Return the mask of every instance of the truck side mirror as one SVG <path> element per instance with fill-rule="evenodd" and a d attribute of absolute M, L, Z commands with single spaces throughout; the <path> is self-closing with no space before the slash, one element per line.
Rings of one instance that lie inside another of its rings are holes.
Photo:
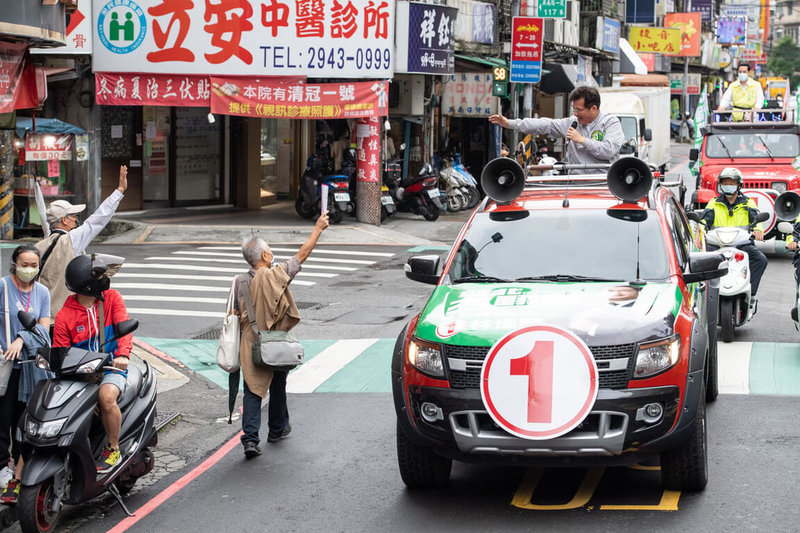
<path fill-rule="evenodd" d="M 696 162 L 699 156 L 699 150 L 696 148 L 691 148 L 689 154 L 689 160 L 693 162 Z"/>
<path fill-rule="evenodd" d="M 439 276 L 437 275 L 440 259 L 439 255 L 423 255 L 421 256 L 414 256 L 410 257 L 404 266 L 404 270 L 407 277 L 412 280 L 434 285 L 438 283 Z"/>
<path fill-rule="evenodd" d="M 650 141 L 653 139 L 652 130 L 648 128 L 644 130 L 644 140 L 649 142 Z"/>
<path fill-rule="evenodd" d="M 722 254 L 715 252 L 693 252 L 690 254 L 689 267 L 689 272 L 683 274 L 683 279 L 686 284 L 693 283 L 718 278 L 727 274 L 728 268 L 728 264 L 725 260 Z"/>

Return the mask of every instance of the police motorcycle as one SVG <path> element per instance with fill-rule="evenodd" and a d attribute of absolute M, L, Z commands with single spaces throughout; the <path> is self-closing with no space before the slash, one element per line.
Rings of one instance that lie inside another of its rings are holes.
<path fill-rule="evenodd" d="M 754 226 L 769 219 L 769 214 L 765 212 L 759 212 L 751 226 L 741 227 L 716 227 L 706 232 L 706 243 L 717 247 L 728 263 L 728 272 L 719 279 L 719 315 L 718 322 L 721 328 L 721 338 L 723 342 L 732 342 L 734 335 L 734 328 L 743 326 L 748 323 L 757 312 L 757 301 L 751 298 L 751 276 L 749 258 L 749 254 L 737 247 L 751 243 L 751 234 Z M 699 223 L 703 211 L 687 212 L 687 218 Z"/>
<path fill-rule="evenodd" d="M 354 210 L 349 190 L 350 184 L 350 177 L 345 174 L 329 174 L 328 169 L 329 164 L 328 159 L 325 155 L 318 152 L 310 156 L 307 160 L 307 166 L 300 180 L 299 195 L 295 204 L 296 211 L 301 217 L 309 219 L 320 214 L 322 204 L 321 197 L 324 184 L 327 189 L 327 203 L 330 222 L 334 224 L 341 222 L 345 213 Z"/>
<path fill-rule="evenodd" d="M 794 242 L 800 242 L 800 232 L 794 231 L 794 224 L 800 214 L 800 195 L 792 191 L 785 191 L 776 198 L 775 203 L 775 213 L 780 221 L 777 226 L 778 231 L 786 235 L 792 235 L 794 238 Z M 798 316 L 798 311 L 800 303 L 800 298 L 796 292 L 794 309 L 792 309 L 791 316 L 797 330 L 800 331 L 800 320 Z"/>
<path fill-rule="evenodd" d="M 134 487 L 137 479 L 152 471 L 155 457 L 150 449 L 158 443 L 155 425 L 156 409 L 156 376 L 147 361 L 143 370 L 132 364 L 128 366 L 126 387 L 118 401 L 122 417 L 119 443 L 123 458 L 107 472 L 98 472 L 95 463 L 107 440 L 101 417 L 95 413 L 103 372 L 110 369 L 110 354 L 72 348 L 39 348 L 34 363 L 40 368 L 53 371 L 57 378 L 38 382 L 16 429 L 17 439 L 30 450 L 22 475 L 17 517 L 24 532 L 54 531 L 64 504 L 83 503 L 107 492 L 115 498 L 127 515 L 131 515 L 121 498 Z M 114 336 L 101 347 L 136 330 L 139 321 L 132 319 L 117 324 Z M 18 319 L 26 329 L 37 335 L 35 316 L 20 310 Z M 93 270 L 105 272 L 107 268 L 100 253 L 99 262 L 93 257 Z"/>

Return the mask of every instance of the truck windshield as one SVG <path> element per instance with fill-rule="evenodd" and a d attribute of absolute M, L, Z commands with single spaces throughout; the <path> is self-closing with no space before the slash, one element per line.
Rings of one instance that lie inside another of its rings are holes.
<path fill-rule="evenodd" d="M 623 132 L 626 141 L 633 139 L 638 142 L 637 129 L 637 121 L 635 117 L 619 117 L 619 119 Z"/>
<path fill-rule="evenodd" d="M 611 211 L 601 210 L 559 209 L 530 212 L 480 213 L 476 215 L 457 251 L 448 273 L 451 282 L 516 280 L 520 278 L 557 277 L 566 281 L 600 280 L 629 281 L 637 278 L 637 247 L 639 264 L 639 278 L 647 280 L 662 280 L 669 277 L 669 267 L 665 244 L 658 217 L 654 211 L 637 210 L 640 221 L 626 220 L 610 215 Z"/>
<path fill-rule="evenodd" d="M 797 134 L 787 133 L 768 133 L 764 131 L 747 131 L 749 132 L 716 134 L 708 136 L 705 151 L 705 155 L 710 158 L 728 158 L 725 147 L 729 150 L 732 157 L 760 158 L 770 159 L 770 153 L 775 157 L 796 157 L 800 152 L 800 145 Z"/>

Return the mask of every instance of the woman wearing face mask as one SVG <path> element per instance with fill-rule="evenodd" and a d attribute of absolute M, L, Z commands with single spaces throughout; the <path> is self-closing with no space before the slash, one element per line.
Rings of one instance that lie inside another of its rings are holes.
<path fill-rule="evenodd" d="M 5 484 L 5 490 L 0 498 L 3 503 L 16 503 L 19 492 L 19 480 L 22 470 L 23 462 L 20 452 L 19 444 L 13 436 L 19 419 L 25 408 L 25 403 L 21 397 L 20 383 L 23 371 L 19 359 L 24 343 L 20 333 L 24 330 L 18 318 L 18 311 L 25 311 L 35 316 L 44 329 L 39 328 L 40 332 L 46 334 L 50 323 L 50 294 L 46 287 L 34 280 L 39 272 L 39 252 L 33 244 L 22 244 L 13 251 L 10 275 L 1 279 L 5 286 L 0 288 L 0 297 L 3 313 L 8 313 L 7 318 L 0 315 L 0 345 L 2 349 L 2 357 L 13 366 L 5 393 L 0 399 L 0 466 L 4 467 L 0 472 L 0 483 Z M 12 456 L 16 465 L 10 477 L 10 460 Z"/>
<path fill-rule="evenodd" d="M 763 90 L 761 84 L 752 79 L 749 75 L 749 64 L 740 64 L 738 68 L 738 79 L 729 85 L 722 98 L 718 110 L 743 110 L 762 109 L 764 102 Z M 730 114 L 732 121 L 741 121 L 745 119 L 745 114 L 740 112 L 734 112 Z M 755 120 L 755 117 L 748 117 L 748 120 Z"/>

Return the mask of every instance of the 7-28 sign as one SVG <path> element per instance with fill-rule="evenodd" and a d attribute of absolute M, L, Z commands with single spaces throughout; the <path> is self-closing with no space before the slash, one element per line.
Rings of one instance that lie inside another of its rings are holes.
<path fill-rule="evenodd" d="M 567 433 L 580 424 L 590 412 L 596 400 L 598 389 L 598 371 L 592 353 L 582 340 L 570 332 L 553 326 L 542 325 L 523 328 L 506 335 L 492 347 L 484 362 L 481 375 L 481 394 L 483 402 L 494 421 L 507 431 L 520 437 L 535 440 L 551 439 Z"/>

